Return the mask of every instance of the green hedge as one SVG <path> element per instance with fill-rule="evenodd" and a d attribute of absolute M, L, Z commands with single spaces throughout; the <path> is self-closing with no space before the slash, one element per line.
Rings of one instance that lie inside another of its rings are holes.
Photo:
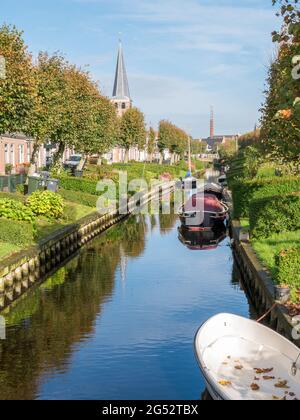
<path fill-rule="evenodd" d="M 300 229 L 300 194 L 292 194 L 290 195 L 269 197 L 254 199 L 250 204 L 250 227 L 251 233 L 254 238 L 266 238 L 270 236 L 274 233 L 293 231 Z"/>
<path fill-rule="evenodd" d="M 249 209 L 250 203 L 254 198 L 267 197 L 288 194 L 294 192 L 300 191 L 300 177 L 271 177 L 269 178 L 265 178 L 250 180 L 245 180 L 241 179 L 235 180 L 231 183 L 231 188 L 233 197 L 234 213 L 235 218 L 240 218 L 249 217 Z"/>
<path fill-rule="evenodd" d="M 98 181 L 94 181 L 86 180 L 82 178 L 70 177 L 65 177 L 60 180 L 60 187 L 65 190 L 82 192 L 87 193 L 93 195 L 100 195 L 100 193 L 96 191 L 96 189 Z"/>
<path fill-rule="evenodd" d="M 23 222 L 14 221 L 0 218 L 0 241 L 9 243 L 20 246 L 26 246 L 32 243 L 34 236 L 34 230 L 33 225 L 29 223 Z"/>
<path fill-rule="evenodd" d="M 268 178 L 262 179 L 264 185 L 254 192 L 253 199 L 263 198 L 268 196 L 283 195 L 287 195 L 291 193 L 298 192 L 300 191 L 300 177 L 276 177 L 272 178 Z"/>
<path fill-rule="evenodd" d="M 98 198 L 97 196 L 86 193 L 79 191 L 74 194 L 74 192 L 69 190 L 65 190 L 61 189 L 60 191 L 59 189 L 59 194 L 67 201 L 68 201 L 84 205 L 92 208 L 96 208 L 96 205 Z"/>
<path fill-rule="evenodd" d="M 299 297 L 297 293 L 300 289 L 300 247 L 281 251 L 279 255 L 276 258 L 276 263 L 278 270 L 277 282 L 282 285 L 284 284 L 290 286 L 292 293 L 292 297 L 294 301 L 299 301 Z"/>

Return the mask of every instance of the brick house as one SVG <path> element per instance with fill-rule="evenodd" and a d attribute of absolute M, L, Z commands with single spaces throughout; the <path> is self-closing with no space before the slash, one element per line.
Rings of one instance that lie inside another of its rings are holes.
<path fill-rule="evenodd" d="M 33 141 L 27 137 L 21 134 L 16 135 L 4 135 L 0 136 L 0 173 L 1 175 L 5 174 L 5 168 L 7 164 L 11 164 L 13 167 L 13 173 L 20 173 L 24 172 L 24 167 L 30 163 L 30 159 L 33 148 Z M 43 145 L 40 149 L 38 159 L 38 167 L 43 167 L 46 163 L 46 151 Z"/>

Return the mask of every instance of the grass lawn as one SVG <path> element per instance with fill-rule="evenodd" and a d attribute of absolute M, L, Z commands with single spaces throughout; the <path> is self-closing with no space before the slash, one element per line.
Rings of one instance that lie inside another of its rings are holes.
<path fill-rule="evenodd" d="M 9 243 L 0 242 L 0 258 L 3 258 L 4 256 L 8 256 L 19 251 L 21 249 L 17 246 Z"/>
<path fill-rule="evenodd" d="M 46 218 L 40 218 L 37 222 L 37 234 L 36 241 L 38 242 L 49 235 L 63 227 L 75 223 L 80 219 L 96 211 L 96 208 L 86 206 L 76 203 L 65 201 L 65 209 L 63 218 L 60 220 L 49 220 Z M 13 244 L 6 242 L 0 242 L 0 258 L 8 257 L 8 256 L 21 250 L 21 248 Z"/>
<path fill-rule="evenodd" d="M 37 239 L 38 241 L 44 238 L 63 227 L 74 223 L 80 219 L 96 211 L 96 208 L 93 208 L 78 204 L 69 202 L 65 202 L 66 206 L 65 214 L 63 219 L 58 221 L 50 221 L 46 218 L 42 218 L 38 220 L 37 233 Z"/>
<path fill-rule="evenodd" d="M 296 247 L 299 247 L 300 241 L 300 230 L 293 232 L 287 232 L 273 235 L 266 239 L 252 240 L 252 245 L 254 249 L 257 253 L 261 261 L 268 267 L 272 274 L 275 281 L 278 273 L 275 261 L 275 257 L 284 249 Z M 287 281 L 288 284 L 288 278 Z"/>
<path fill-rule="evenodd" d="M 246 219 L 240 219 L 240 223 L 242 228 L 246 230 L 249 230 L 250 228 L 250 226 L 249 219 L 245 218 Z"/>

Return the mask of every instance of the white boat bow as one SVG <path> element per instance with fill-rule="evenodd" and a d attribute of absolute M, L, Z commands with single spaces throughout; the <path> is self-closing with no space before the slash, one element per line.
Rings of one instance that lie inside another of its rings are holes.
<path fill-rule="evenodd" d="M 235 315 L 225 314 L 220 314 L 208 320 L 199 330 L 195 338 L 195 352 L 201 369 L 212 397 L 216 400 L 295 400 L 300 399 L 300 349 L 283 337 L 267 327 L 250 320 Z"/>

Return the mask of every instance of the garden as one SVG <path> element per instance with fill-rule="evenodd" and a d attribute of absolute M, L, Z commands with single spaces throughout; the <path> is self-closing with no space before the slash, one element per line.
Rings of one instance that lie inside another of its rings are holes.
<path fill-rule="evenodd" d="M 300 129 L 300 77 L 295 66 L 300 55 L 300 13 L 298 0 L 273 0 L 273 4 L 279 6 L 278 14 L 284 22 L 280 31 L 272 34 L 277 52 L 270 65 L 259 127 L 252 132 L 239 137 L 239 153 L 224 154 L 223 158 L 229 165 L 228 182 L 233 194 L 234 210 L 234 218 L 240 220 L 243 229 L 250 232 L 251 243 L 261 261 L 268 269 L 277 285 L 291 288 L 291 306 L 296 308 L 299 314 L 300 306 Z"/>
<path fill-rule="evenodd" d="M 58 193 L 39 190 L 28 196 L 24 196 L 24 189 L 22 185 L 18 186 L 16 193 L 0 192 L 0 257 L 4 258 L 27 247 L 38 243 L 57 230 L 74 223 L 91 213 L 95 212 L 98 199 L 103 192 L 97 191 L 97 185 L 99 181 L 106 179 L 114 181 L 116 185 L 116 192 L 119 193 L 119 176 L 122 172 L 127 174 L 127 182 L 129 183 L 134 180 L 145 179 L 150 187 L 151 181 L 169 181 L 185 175 L 188 169 L 188 163 L 181 161 L 175 165 L 163 165 L 152 163 L 135 163 L 108 165 L 104 164 L 100 166 L 88 164 L 81 178 L 72 176 L 68 171 L 61 172 L 59 176 L 59 188 Z M 193 161 L 194 170 L 201 176 L 206 166 L 201 161 Z M 114 197 L 106 203 L 108 207 Z"/>
<path fill-rule="evenodd" d="M 251 243 L 261 262 L 267 267 L 276 283 L 281 286 L 287 286 L 291 288 L 292 303 L 300 306 L 300 184 L 300 176 L 292 174 L 286 175 L 272 164 L 264 162 L 256 168 L 256 175 L 250 173 L 245 152 L 240 152 L 239 156 L 232 160 L 231 169 L 228 175 L 229 185 L 233 195 L 234 213 L 234 218 L 240 220 L 242 229 L 250 232 Z"/>

